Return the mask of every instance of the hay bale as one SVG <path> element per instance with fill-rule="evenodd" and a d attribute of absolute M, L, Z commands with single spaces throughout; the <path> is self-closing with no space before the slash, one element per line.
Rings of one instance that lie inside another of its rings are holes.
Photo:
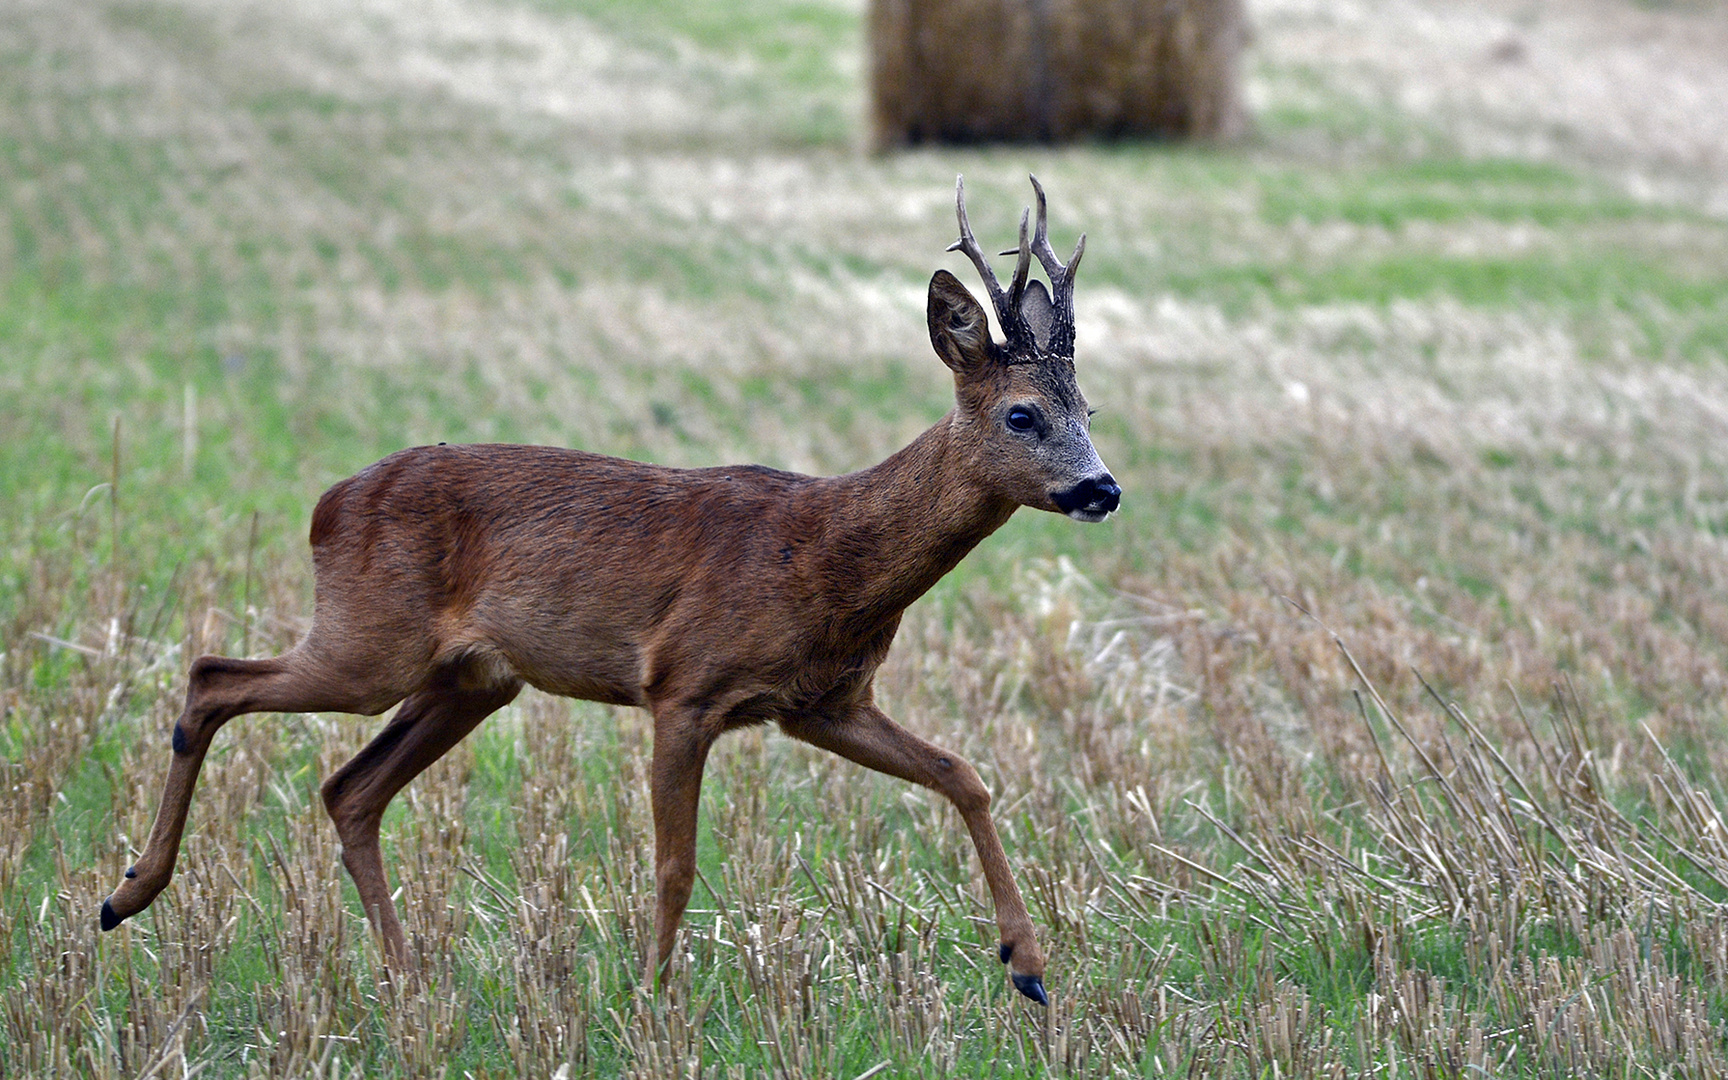
<path fill-rule="evenodd" d="M 874 137 L 878 149 L 929 142 L 1058 141 L 1087 137 L 1228 137 L 1245 125 L 1238 84 L 1239 57 L 1247 38 L 1243 0 L 872 0 L 870 11 Z"/>

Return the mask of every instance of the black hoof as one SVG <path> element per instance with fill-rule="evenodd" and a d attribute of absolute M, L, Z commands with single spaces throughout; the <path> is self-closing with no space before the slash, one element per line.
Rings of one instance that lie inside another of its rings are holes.
<path fill-rule="evenodd" d="M 1021 994 L 1042 1006 L 1048 1006 L 1049 1000 L 1042 983 L 1041 977 L 1034 975 L 1013 974 L 1011 978 L 1014 986 Z"/>
<path fill-rule="evenodd" d="M 100 916 L 100 926 L 102 931 L 110 931 L 117 927 L 122 922 L 124 917 L 117 914 L 114 910 L 110 900 L 105 900 L 102 906 Z"/>

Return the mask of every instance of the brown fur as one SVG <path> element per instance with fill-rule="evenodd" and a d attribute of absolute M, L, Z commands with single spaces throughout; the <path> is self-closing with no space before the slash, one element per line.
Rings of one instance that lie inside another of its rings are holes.
<path fill-rule="evenodd" d="M 338 711 L 372 715 L 402 705 L 375 740 L 325 782 L 321 795 L 343 841 L 344 860 L 395 969 L 412 965 L 378 851 L 378 822 L 393 795 L 527 684 L 551 693 L 650 709 L 655 723 L 652 786 L 659 901 L 650 973 L 670 957 L 695 870 L 696 807 L 704 761 L 716 737 L 740 725 L 774 722 L 790 735 L 945 794 L 962 813 L 995 901 L 1004 955 L 1024 993 L 1042 1000 L 1043 957 L 988 813 L 989 795 L 968 763 L 904 731 L 874 706 L 872 684 L 905 609 L 1023 504 L 1056 511 L 1059 497 L 1103 484 L 1116 491 L 1085 435 L 1085 408 L 1068 359 L 1012 356 L 990 340 L 984 310 L 952 276 L 940 271 L 930 283 L 931 338 L 956 377 L 957 409 L 877 467 L 822 479 L 749 465 L 685 471 L 565 449 L 506 445 L 417 447 L 394 454 L 330 488 L 311 515 L 316 592 L 312 629 L 291 652 L 266 660 L 203 657 L 193 664 L 161 807 L 143 855 L 102 909 L 105 929 L 146 907 L 170 880 L 199 767 L 216 730 L 242 712 Z M 1047 431 L 1017 434 L 1002 418 L 1013 407 L 1040 409 Z M 1113 493 L 1081 508 L 1094 521 L 1117 505 Z"/>

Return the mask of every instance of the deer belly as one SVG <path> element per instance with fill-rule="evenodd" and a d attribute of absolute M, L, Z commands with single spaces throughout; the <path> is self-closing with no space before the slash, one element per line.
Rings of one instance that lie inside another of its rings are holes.
<path fill-rule="evenodd" d="M 613 704 L 642 705 L 639 651 L 632 644 L 603 631 L 586 633 L 565 631 L 539 635 L 529 641 L 518 635 L 501 649 L 520 678 L 538 689 L 558 695 Z"/>

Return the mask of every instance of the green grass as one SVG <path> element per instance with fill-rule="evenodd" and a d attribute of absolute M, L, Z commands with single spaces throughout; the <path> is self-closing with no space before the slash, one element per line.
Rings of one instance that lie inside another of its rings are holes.
<path fill-rule="evenodd" d="M 1599 226 L 1622 220 L 1648 224 L 1670 220 L 1707 224 L 1707 219 L 1676 207 L 1654 206 L 1633 200 L 1609 183 L 1555 164 L 1514 159 L 1463 159 L 1447 156 L 1351 170 L 1341 177 L 1335 173 L 1276 172 L 1263 177 L 1262 213 L 1268 222 L 1285 227 L 1298 220 L 1312 223 L 1334 221 L 1393 229 L 1415 222 L 1462 224 L 1483 221 L 1511 224 L 1525 223 L 1548 229 L 1584 224 Z"/>

